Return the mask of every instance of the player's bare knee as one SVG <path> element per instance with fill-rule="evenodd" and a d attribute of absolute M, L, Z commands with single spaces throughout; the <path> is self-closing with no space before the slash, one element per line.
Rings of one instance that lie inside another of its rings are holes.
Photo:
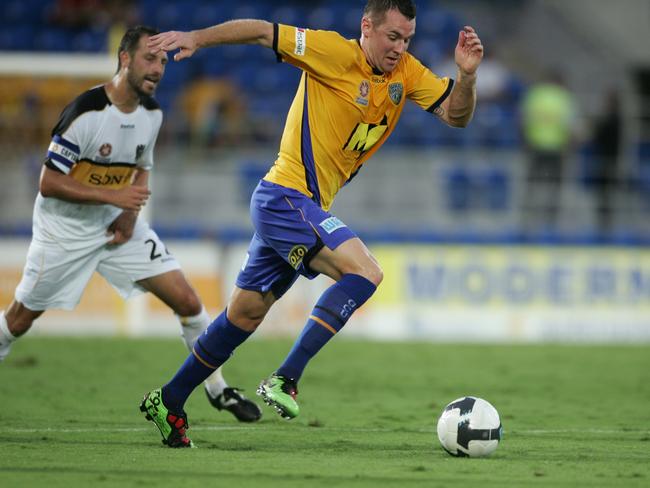
<path fill-rule="evenodd" d="M 344 274 L 350 273 L 359 275 L 366 279 L 372 283 L 376 286 L 379 286 L 383 279 L 383 271 L 379 265 L 375 261 L 370 263 L 366 263 L 363 265 L 356 265 L 349 269 L 344 272 Z"/>
<path fill-rule="evenodd" d="M 23 336 L 32 326 L 34 321 L 42 312 L 28 312 L 27 309 L 23 308 L 14 312 L 10 307 L 5 314 L 5 318 L 9 332 L 15 337 Z"/>
<path fill-rule="evenodd" d="M 227 315 L 230 322 L 246 331 L 254 331 L 263 321 L 268 311 L 268 309 L 263 302 L 248 302 L 244 303 L 240 300 L 230 301 L 228 306 Z"/>
<path fill-rule="evenodd" d="M 373 263 L 373 265 L 364 267 L 358 274 L 362 276 L 372 283 L 377 287 L 379 286 L 383 279 L 383 270 L 377 265 Z"/>
<path fill-rule="evenodd" d="M 376 265 L 378 266 L 373 267 L 373 268 L 370 273 L 370 276 L 366 277 L 369 281 L 373 283 L 377 288 L 383 280 L 384 276 L 383 271 L 380 266 Z"/>
<path fill-rule="evenodd" d="M 267 308 L 253 305 L 243 307 L 235 307 L 229 306 L 228 311 L 228 318 L 230 322 L 246 331 L 254 331 L 262 322 L 267 312 Z"/>
<path fill-rule="evenodd" d="M 177 303 L 174 308 L 175 308 L 174 312 L 178 315 L 182 317 L 192 317 L 197 315 L 201 313 L 203 306 L 198 296 L 194 291 L 190 289 L 184 293 L 181 298 Z"/>

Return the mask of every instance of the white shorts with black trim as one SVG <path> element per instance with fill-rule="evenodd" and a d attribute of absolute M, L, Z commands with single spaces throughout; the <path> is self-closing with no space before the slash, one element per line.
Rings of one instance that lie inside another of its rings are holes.
<path fill-rule="evenodd" d="M 16 290 L 15 298 L 30 310 L 41 311 L 55 308 L 69 310 L 75 309 L 92 275 L 96 271 L 103 276 L 124 299 L 140 294 L 147 291 L 136 283 L 141 280 L 166 273 L 180 268 L 179 263 L 167 250 L 162 241 L 143 219 L 137 219 L 132 238 L 124 244 L 111 246 L 94 242 L 86 248 L 66 250 L 54 241 L 46 241 L 33 239 L 30 245 L 22 278 Z"/>

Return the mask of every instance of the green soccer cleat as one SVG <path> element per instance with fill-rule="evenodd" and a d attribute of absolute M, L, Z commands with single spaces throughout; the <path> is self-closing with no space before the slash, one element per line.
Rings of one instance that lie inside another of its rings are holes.
<path fill-rule="evenodd" d="M 155 424 L 161 433 L 163 438 L 162 443 L 172 448 L 190 448 L 194 447 L 192 441 L 185 435 L 186 431 L 189 427 L 185 412 L 178 414 L 170 412 L 163 403 L 161 389 L 156 389 L 146 394 L 143 399 L 140 405 L 140 410 L 146 414 L 145 418 Z"/>
<path fill-rule="evenodd" d="M 275 408 L 282 418 L 289 420 L 296 417 L 299 413 L 299 407 L 295 399 L 298 392 L 296 384 L 294 380 L 273 373 L 269 378 L 262 381 L 257 390 L 257 394 L 261 396 L 265 403 Z"/>

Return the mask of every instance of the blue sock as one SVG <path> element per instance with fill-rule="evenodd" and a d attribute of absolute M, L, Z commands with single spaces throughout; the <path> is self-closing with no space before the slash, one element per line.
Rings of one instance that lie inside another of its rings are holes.
<path fill-rule="evenodd" d="M 199 385 L 213 372 L 229 359 L 235 348 L 245 341 L 252 333 L 243 330 L 234 325 L 227 318 L 225 309 L 195 342 L 192 352 L 169 383 L 162 387 L 162 398 L 165 405 L 171 412 L 182 413 L 184 404 L 193 390 Z"/>
<path fill-rule="evenodd" d="M 310 359 L 344 326 L 354 311 L 363 305 L 372 295 L 377 288 L 374 284 L 360 275 L 352 274 L 344 274 L 342 278 L 323 293 L 313 310 L 301 334 L 294 344 L 292 349 L 282 365 L 276 372 L 280 375 L 298 381 Z"/>

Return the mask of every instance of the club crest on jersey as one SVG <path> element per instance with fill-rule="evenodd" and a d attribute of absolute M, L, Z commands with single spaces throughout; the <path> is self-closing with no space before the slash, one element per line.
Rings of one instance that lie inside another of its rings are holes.
<path fill-rule="evenodd" d="M 100 157 L 101 155 L 104 159 L 105 158 L 109 157 L 112 151 L 112 145 L 108 143 L 105 143 L 100 146 L 99 151 Z"/>
<path fill-rule="evenodd" d="M 325 230 L 329 234 L 331 234 L 338 229 L 345 227 L 347 226 L 335 216 L 331 216 L 320 223 L 319 226 Z"/>
<path fill-rule="evenodd" d="M 355 99 L 356 103 L 364 106 L 368 106 L 368 98 L 370 90 L 370 83 L 366 80 L 362 80 L 359 86 L 359 96 Z"/>
<path fill-rule="evenodd" d="M 399 105 L 402 99 L 403 93 L 403 87 L 402 83 L 398 82 L 399 83 L 392 83 L 388 85 L 388 90 L 390 99 L 395 105 Z"/>
<path fill-rule="evenodd" d="M 141 144 L 136 146 L 136 155 L 135 160 L 138 161 L 142 156 L 144 152 L 145 146 L 146 145 Z"/>

